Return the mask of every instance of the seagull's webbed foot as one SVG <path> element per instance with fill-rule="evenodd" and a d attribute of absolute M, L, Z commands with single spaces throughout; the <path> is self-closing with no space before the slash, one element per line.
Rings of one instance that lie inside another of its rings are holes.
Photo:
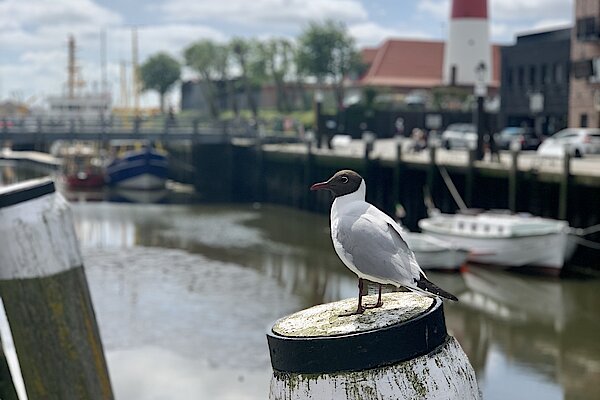
<path fill-rule="evenodd" d="M 373 309 L 378 308 L 384 305 L 382 301 L 378 301 L 377 303 L 370 305 L 364 305 L 363 308 L 366 309 Z"/>
<path fill-rule="evenodd" d="M 368 307 L 364 306 L 361 305 L 354 311 L 338 315 L 341 317 L 345 317 L 355 315 L 359 315 L 364 313 L 367 308 Z"/>

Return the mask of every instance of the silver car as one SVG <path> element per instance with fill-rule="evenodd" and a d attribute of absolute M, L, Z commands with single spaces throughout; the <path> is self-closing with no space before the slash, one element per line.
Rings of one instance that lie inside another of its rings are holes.
<path fill-rule="evenodd" d="M 477 130 L 474 124 L 466 123 L 453 123 L 448 126 L 441 136 L 442 146 L 447 149 L 464 148 L 473 149 L 477 147 Z"/>
<path fill-rule="evenodd" d="M 574 157 L 582 157 L 587 154 L 596 154 L 600 153 L 600 129 L 594 128 L 569 128 L 559 131 L 542 142 L 537 151 L 538 156 L 561 157 L 566 153 Z"/>

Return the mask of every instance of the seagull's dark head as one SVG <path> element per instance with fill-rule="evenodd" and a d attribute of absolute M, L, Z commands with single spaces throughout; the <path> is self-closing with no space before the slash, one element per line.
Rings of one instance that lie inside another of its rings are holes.
<path fill-rule="evenodd" d="M 362 183 L 363 179 L 359 174 L 351 170 L 340 170 L 328 180 L 320 183 L 316 183 L 311 186 L 310 190 L 316 190 L 325 189 L 330 191 L 337 197 L 346 195 L 357 191 Z"/>

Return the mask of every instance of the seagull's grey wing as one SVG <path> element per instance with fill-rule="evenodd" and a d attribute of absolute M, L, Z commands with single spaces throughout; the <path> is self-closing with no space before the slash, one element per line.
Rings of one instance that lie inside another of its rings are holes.
<path fill-rule="evenodd" d="M 415 282 L 419 279 L 418 266 L 414 260 L 414 255 L 399 233 L 384 219 L 379 218 L 369 213 L 365 213 L 359 216 L 345 216 L 340 218 L 337 235 L 337 239 L 345 251 L 351 258 L 353 264 L 361 273 L 383 283 L 391 283 L 400 285 L 415 286 Z M 415 272 L 414 265 L 418 267 Z"/>

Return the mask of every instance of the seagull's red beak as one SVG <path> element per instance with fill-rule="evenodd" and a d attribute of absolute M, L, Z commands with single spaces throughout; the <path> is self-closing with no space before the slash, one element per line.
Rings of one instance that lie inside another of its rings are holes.
<path fill-rule="evenodd" d="M 311 186 L 310 189 L 312 191 L 323 189 L 329 189 L 329 183 L 328 181 L 326 182 L 316 183 Z"/>

